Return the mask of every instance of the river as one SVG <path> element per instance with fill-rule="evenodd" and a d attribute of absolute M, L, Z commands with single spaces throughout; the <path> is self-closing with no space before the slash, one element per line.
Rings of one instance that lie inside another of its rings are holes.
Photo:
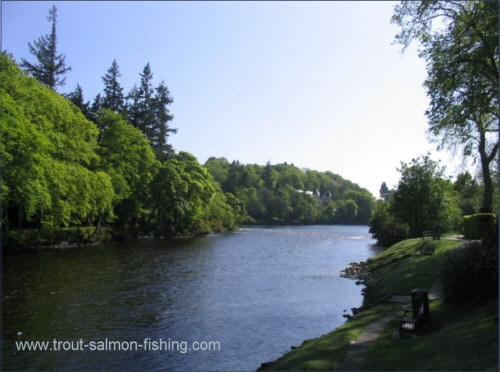
<path fill-rule="evenodd" d="M 262 362 L 275 359 L 306 339 L 318 337 L 346 322 L 343 316 L 362 303 L 361 286 L 338 275 L 351 261 L 361 261 L 380 253 L 366 226 L 303 226 L 264 228 L 248 226 L 232 234 L 216 234 L 184 240 L 141 240 L 137 242 L 108 244 L 91 247 L 14 253 L 3 255 L 3 355 L 2 368 L 8 370 L 167 370 L 181 371 L 192 370 L 245 371 L 257 369 Z M 23 351 L 16 348 L 24 341 L 44 341 L 49 351 Z"/>

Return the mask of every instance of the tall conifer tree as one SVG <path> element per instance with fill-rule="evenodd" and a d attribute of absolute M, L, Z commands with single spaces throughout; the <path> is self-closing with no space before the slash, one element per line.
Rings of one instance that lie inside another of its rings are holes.
<path fill-rule="evenodd" d="M 164 161 L 172 154 L 173 150 L 171 146 L 167 142 L 167 138 L 170 133 L 175 133 L 177 129 L 171 129 L 168 124 L 173 118 L 167 107 L 173 100 L 167 87 L 163 81 L 154 89 L 152 83 L 153 75 L 149 63 L 144 68 L 140 75 L 141 79 L 140 85 L 133 88 L 128 97 L 132 102 L 128 109 L 128 114 L 130 122 L 135 126 L 140 129 L 149 141 L 158 159 Z"/>
<path fill-rule="evenodd" d="M 90 103 L 84 101 L 83 91 L 80 85 L 78 83 L 74 91 L 64 96 L 79 108 L 87 119 L 92 120 L 93 118 L 91 114 L 90 107 Z"/>
<path fill-rule="evenodd" d="M 37 59 L 38 63 L 32 64 L 23 58 L 22 61 L 21 67 L 25 68 L 39 81 L 50 88 L 55 90 L 56 87 L 64 85 L 66 79 L 62 76 L 68 71 L 71 70 L 71 67 L 66 67 L 65 62 L 65 56 L 62 54 L 57 55 L 57 39 L 56 32 L 57 10 L 58 9 L 54 5 L 49 11 L 48 21 L 52 23 L 52 30 L 50 34 L 41 36 L 41 37 L 34 41 L 34 45 L 28 43 L 30 51 Z"/>
<path fill-rule="evenodd" d="M 118 65 L 115 58 L 112 63 L 105 76 L 102 77 L 105 86 L 104 90 L 103 105 L 104 108 L 108 108 L 115 112 L 119 112 L 123 111 L 124 107 L 124 98 L 123 89 L 119 83 L 117 79 L 121 76 Z"/>

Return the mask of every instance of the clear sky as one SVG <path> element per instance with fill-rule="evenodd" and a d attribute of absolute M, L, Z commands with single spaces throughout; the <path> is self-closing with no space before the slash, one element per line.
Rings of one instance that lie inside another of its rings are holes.
<path fill-rule="evenodd" d="M 390 188 L 398 183 L 400 161 L 406 162 L 431 150 L 433 160 L 442 159 L 450 176 L 462 169 L 448 152 L 436 152 L 426 137 L 427 121 L 424 114 L 429 102 L 422 84 L 426 77 L 425 62 L 417 56 L 416 45 L 401 55 L 401 46 L 391 44 L 399 28 L 389 23 L 395 2 L 339 2 L 133 2 L 129 1 L 95 2 L 76 1 L 58 2 L 24 2 L 2 1 L 2 49 L 12 53 L 19 62 L 23 58 L 35 62 L 26 45 L 51 30 L 46 17 L 53 3 L 58 9 L 58 51 L 66 56 L 66 64 L 72 67 L 60 92 L 71 92 L 79 82 L 87 101 L 103 90 L 102 77 L 116 57 L 121 73 L 120 82 L 127 94 L 138 81 L 143 68 L 149 61 L 154 77 L 154 85 L 164 80 L 175 101 L 169 108 L 174 117 L 171 126 L 179 131 L 169 139 L 176 150 L 192 152 L 202 164 L 212 155 L 246 163 L 292 163 L 298 167 L 324 171 L 329 170 L 366 188 L 378 197 L 380 186 L 384 180 Z"/>

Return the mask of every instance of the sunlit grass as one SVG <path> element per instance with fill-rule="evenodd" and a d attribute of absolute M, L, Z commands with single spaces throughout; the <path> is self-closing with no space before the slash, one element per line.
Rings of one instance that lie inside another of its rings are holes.
<path fill-rule="evenodd" d="M 392 294 L 398 294 L 409 295 L 412 289 L 419 288 L 429 289 L 437 278 L 446 252 L 455 248 L 459 241 L 445 240 L 431 241 L 426 244 L 435 244 L 435 252 L 431 255 L 421 255 L 421 239 L 410 239 L 397 244 L 375 257 L 369 260 L 369 268 L 373 271 L 375 280 L 372 290 L 370 292 L 371 300 L 376 301 L 385 298 Z"/>

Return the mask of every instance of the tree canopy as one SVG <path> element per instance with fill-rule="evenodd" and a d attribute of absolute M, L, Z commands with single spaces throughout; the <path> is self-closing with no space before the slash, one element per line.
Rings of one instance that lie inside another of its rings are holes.
<path fill-rule="evenodd" d="M 234 229 L 240 222 L 241 204 L 234 195 L 223 193 L 205 168 L 190 154 L 183 152 L 176 154 L 172 152 L 169 158 L 160 162 L 149 139 L 137 128 L 131 124 L 125 114 L 102 107 L 93 115 L 99 123 L 100 127 L 85 117 L 79 107 L 83 102 L 82 90 L 78 88 L 69 100 L 41 84 L 18 67 L 10 55 L 2 52 L 2 159 L 3 163 L 2 202 L 2 229 L 7 232 L 11 229 L 58 229 L 64 226 L 96 226 L 96 232 L 102 221 L 111 226 L 117 238 L 135 237 L 139 234 L 153 234 L 163 236 Z"/>
<path fill-rule="evenodd" d="M 23 222 L 36 226 L 56 226 L 83 223 L 103 214 L 107 216 L 112 216 L 112 201 L 114 193 L 110 176 L 98 168 L 100 159 L 96 152 L 98 131 L 94 124 L 87 120 L 75 106 L 52 90 L 45 87 L 26 75 L 7 54 L 2 53 L 2 127 L 3 191 L 2 196 L 3 214 L 2 218 L 5 225 L 14 224 L 21 227 Z"/>
<path fill-rule="evenodd" d="M 462 155 L 480 159 L 484 186 L 483 211 L 491 211 L 493 190 L 490 167 L 497 154 L 498 148 L 499 113 L 498 106 L 498 2 L 478 1 L 404 1 L 396 7 L 391 21 L 400 26 L 402 31 L 394 39 L 405 48 L 414 40 L 420 41 L 420 56 L 426 59 L 428 76 L 424 84 L 431 102 L 426 114 L 429 120 L 429 132 L 433 138 L 440 143 L 440 148 L 462 149 Z"/>
<path fill-rule="evenodd" d="M 241 202 L 246 223 L 285 224 L 313 224 L 317 223 L 362 224 L 367 224 L 371 217 L 374 201 L 373 196 L 366 190 L 337 175 L 330 172 L 325 173 L 309 170 L 302 170 L 289 164 L 244 165 L 234 160 L 231 164 L 224 158 L 213 158 L 207 160 L 205 166 L 216 181 L 220 183 L 224 192 L 234 194 Z"/>
<path fill-rule="evenodd" d="M 462 213 L 459 207 L 461 200 L 461 196 L 448 178 L 444 174 L 445 169 L 439 163 L 431 159 L 428 155 L 413 159 L 408 163 L 402 162 L 399 170 L 401 177 L 395 190 L 391 191 L 388 201 L 378 200 L 373 216 L 370 221 L 370 231 L 382 245 L 390 245 L 398 241 L 411 237 L 420 237 L 424 231 L 446 232 L 459 227 Z"/>

